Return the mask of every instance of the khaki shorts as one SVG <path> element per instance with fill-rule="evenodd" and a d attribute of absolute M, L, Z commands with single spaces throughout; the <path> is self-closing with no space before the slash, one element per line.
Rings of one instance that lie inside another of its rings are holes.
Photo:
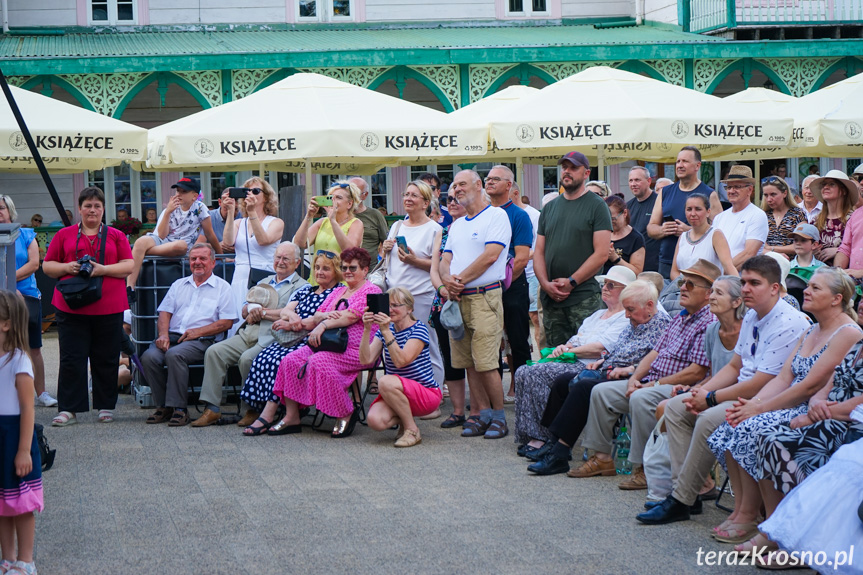
<path fill-rule="evenodd" d="M 499 352 L 503 329 L 502 289 L 495 289 L 484 293 L 462 296 L 459 305 L 465 329 L 465 336 L 460 340 L 453 340 L 450 336 L 451 362 L 453 367 L 459 369 L 474 368 L 480 372 L 497 370 L 499 366 Z"/>

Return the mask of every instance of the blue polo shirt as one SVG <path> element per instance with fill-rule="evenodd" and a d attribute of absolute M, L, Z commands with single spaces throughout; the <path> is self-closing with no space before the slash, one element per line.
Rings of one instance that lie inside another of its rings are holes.
<path fill-rule="evenodd" d="M 533 244 L 533 227 L 529 215 L 521 208 L 517 206 L 510 200 L 505 205 L 500 206 L 506 213 L 509 219 L 512 230 L 512 238 L 509 245 L 508 252 L 510 257 L 515 258 L 515 246 L 527 246 L 529 249 Z"/>

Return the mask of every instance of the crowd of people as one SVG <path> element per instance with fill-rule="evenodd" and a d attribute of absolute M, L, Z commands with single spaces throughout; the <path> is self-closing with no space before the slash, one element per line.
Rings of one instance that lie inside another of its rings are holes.
<path fill-rule="evenodd" d="M 812 522 L 790 525 L 797 509 L 841 518 L 852 510 L 820 498 L 802 504 L 798 495 L 830 465 L 832 454 L 858 448 L 863 432 L 863 336 L 853 305 L 863 280 L 863 209 L 859 209 L 863 164 L 851 178 L 836 170 L 802 179 L 799 206 L 789 182 L 775 174 L 761 181 L 762 205 L 753 204 L 757 183 L 747 165 L 732 165 L 717 192 L 700 181 L 700 150 L 687 145 L 677 156 L 674 181 L 657 181 L 642 165 L 630 169 L 628 202 L 591 177 L 588 158 L 576 151 L 560 158 L 560 193 L 536 210 L 525 204 L 510 168 L 495 165 L 484 178 L 471 169 L 458 172 L 442 197 L 440 179 L 430 172 L 407 184 L 402 197 L 405 216 L 389 228 L 380 213 L 363 205 L 369 189 L 361 177 L 334 183 L 324 201 L 313 197 L 291 241 L 284 241 L 276 193 L 264 179 L 250 178 L 243 200 L 224 195 L 212 211 L 198 201 L 199 182 L 183 177 L 153 230 L 130 247 L 125 235 L 103 224 L 105 200 L 99 188 L 87 188 L 78 195 L 79 223 L 59 230 L 41 264 L 46 275 L 60 280 L 97 278 L 101 298 L 81 305 L 54 291 L 61 357 L 57 401 L 45 392 L 39 323 L 39 294 L 32 276 L 39 263 L 34 233 L 22 233 L 16 246 L 19 290 L 30 313 L 29 338 L 36 403 L 58 407 L 53 426 L 69 426 L 89 408 L 87 364 L 92 378 L 93 405 L 103 423 L 114 421 L 123 312 L 136 300 L 137 279 L 145 255 L 188 256 L 190 275 L 174 282 L 158 304 L 155 340 L 140 360 L 156 406 L 145 423 L 203 428 L 221 421 L 222 388 L 229 368 L 238 365 L 243 382 L 243 436 L 298 434 L 310 407 L 334 419 L 333 439 L 350 436 L 360 418 L 362 381 L 376 396 L 365 419 L 372 430 L 393 433 L 394 447 L 413 447 L 423 440 L 417 419 L 439 418 L 447 397 L 453 411 L 439 425 L 467 437 L 504 438 L 510 433 L 505 404 L 515 403 L 515 454 L 529 460 L 528 473 L 541 476 L 565 473 L 574 479 L 616 475 L 615 428 L 625 415 L 631 439 L 626 465 L 633 470 L 618 487 L 628 490 L 648 490 L 646 446 L 659 418 L 667 436 L 671 490 L 648 500 L 636 520 L 649 525 L 686 520 L 717 492 L 710 473 L 719 461 L 735 492 L 735 509 L 710 535 L 741 553 L 814 548 L 824 540 Z M 189 365 L 203 364 L 202 415 L 193 421 L 188 411 Z M 216 253 L 231 252 L 235 271 L 230 284 L 214 274 Z M 0 195 L 0 223 L 16 219 L 12 200 Z M 577 444 L 591 453 L 583 465 L 571 468 Z M 300 277 L 303 250 L 311 254 L 309 281 Z M 532 363 L 531 324 L 544 358 Z M 770 568 L 786 564 L 767 553 L 758 560 Z M 504 357 L 511 376 L 507 393 L 503 386 Z"/>

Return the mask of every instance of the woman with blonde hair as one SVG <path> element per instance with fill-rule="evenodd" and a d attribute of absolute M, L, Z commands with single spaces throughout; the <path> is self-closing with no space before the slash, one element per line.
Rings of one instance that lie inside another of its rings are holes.
<path fill-rule="evenodd" d="M 406 218 L 392 226 L 387 239 L 383 244 L 382 251 L 384 255 L 391 253 L 387 271 L 387 287 L 396 286 L 406 288 L 413 298 L 415 315 L 428 323 L 437 286 L 432 284 L 431 275 L 432 257 L 437 254 L 436 246 L 440 245 L 443 230 L 441 226 L 427 215 L 427 210 L 433 200 L 433 193 L 430 186 L 424 181 L 416 180 L 407 184 L 403 198 L 403 202 Z M 431 349 L 431 359 L 434 370 L 435 379 L 440 385 L 444 377 L 443 362 L 436 333 L 432 329 L 430 333 Z"/>
<path fill-rule="evenodd" d="M 780 177 L 772 176 L 762 182 L 762 209 L 767 213 L 768 227 L 767 241 L 764 247 L 764 252 L 774 251 L 781 254 L 790 256 L 795 254 L 793 239 L 791 235 L 799 223 L 808 223 L 806 214 L 797 204 L 787 183 Z"/>
<path fill-rule="evenodd" d="M 270 274 L 274 273 L 273 262 L 276 249 L 282 237 L 284 223 L 278 216 L 278 199 L 274 190 L 267 181 L 259 177 L 252 177 L 244 182 L 243 187 L 248 190 L 246 198 L 239 200 L 240 211 L 247 217 L 236 219 L 238 201 L 227 197 L 223 201 L 227 211 L 223 240 L 225 246 L 233 246 L 235 250 L 235 267 L 231 285 L 238 313 L 241 312 L 251 280 L 263 279 L 263 277 L 255 278 L 252 269 L 264 270 Z M 240 327 L 236 324 L 231 331 L 231 336 Z"/>
<path fill-rule="evenodd" d="M 364 329 L 359 351 L 360 363 L 371 364 L 383 353 L 385 373 L 378 382 L 379 394 L 369 409 L 368 422 L 370 427 L 378 431 L 385 431 L 395 425 L 399 426 L 394 447 L 411 447 L 421 443 L 421 435 L 413 417 L 426 415 L 437 410 L 441 400 L 441 390 L 433 375 L 430 354 L 430 338 L 431 330 L 414 316 L 414 299 L 409 291 L 401 286 L 389 289 L 389 312 L 370 313 L 367 308 L 363 316 Z M 373 339 L 369 337 L 375 327 Z"/>
<path fill-rule="evenodd" d="M 320 208 L 314 197 L 309 203 L 306 215 L 296 232 L 292 241 L 303 249 L 314 247 L 315 251 L 328 251 L 339 254 L 352 247 L 361 247 L 364 229 L 363 222 L 355 216 L 355 208 L 360 202 L 361 194 L 359 189 L 355 184 L 345 181 L 338 181 L 328 189 L 327 195 L 332 201 L 332 205 L 323 207 L 327 215 L 312 224 Z M 315 286 L 314 277 L 309 277 L 309 282 Z"/>

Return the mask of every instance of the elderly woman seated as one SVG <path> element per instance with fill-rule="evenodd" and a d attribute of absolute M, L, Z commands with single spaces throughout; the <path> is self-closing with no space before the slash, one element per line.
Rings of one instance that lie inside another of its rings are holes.
<path fill-rule="evenodd" d="M 584 320 L 577 333 L 565 344 L 557 346 L 549 357 L 556 358 L 565 353 L 574 353 L 577 359 L 576 363 L 548 362 L 522 366 L 515 373 L 516 404 L 515 409 L 516 422 L 514 439 L 519 446 L 519 454 L 532 451 L 542 446 L 549 438 L 547 430 L 539 425 L 552 382 L 559 376 L 573 377 L 586 368 L 588 360 L 601 358 L 603 354 L 611 350 L 614 343 L 629 323 L 620 300 L 620 293 L 623 288 L 636 280 L 635 272 L 624 266 L 614 266 L 607 275 L 596 277 L 602 285 L 601 298 L 608 308 L 598 310 Z"/>
<path fill-rule="evenodd" d="M 752 400 L 740 399 L 727 411 L 726 423 L 717 428 L 708 440 L 711 449 L 726 469 L 735 491 L 735 510 L 724 523 L 714 530 L 714 538 L 719 542 L 740 543 L 734 550 L 750 552 L 754 547 L 776 549 L 776 545 L 757 530 L 758 516 L 762 501 L 769 517 L 786 491 L 785 484 L 794 484 L 810 470 L 820 466 L 822 456 L 812 454 L 830 449 L 825 458 L 836 449 L 827 438 L 841 436 L 837 432 L 826 433 L 831 424 L 819 425 L 814 435 L 798 432 L 794 427 L 804 427 L 820 419 L 833 420 L 831 403 L 846 399 L 848 384 L 859 388 L 859 383 L 847 381 L 843 376 L 847 368 L 849 350 L 858 349 L 863 336 L 852 307 L 855 286 L 846 274 L 834 268 L 823 267 L 816 271 L 804 293 L 804 309 L 818 320 L 800 339 L 795 353 L 789 355 L 781 372 L 758 392 Z M 825 401 L 828 391 L 834 396 L 830 402 Z M 844 432 L 847 427 L 844 423 L 836 426 Z M 849 409 L 841 413 L 847 418 Z"/>
<path fill-rule="evenodd" d="M 313 261 L 313 272 L 317 285 L 306 285 L 294 293 L 280 315 L 280 319 L 273 323 L 272 329 L 277 341 L 264 348 L 254 359 L 247 378 L 241 393 L 241 399 L 250 407 L 238 425 L 245 428 L 243 434 L 249 436 L 258 436 L 266 433 L 275 419 L 279 403 L 278 397 L 273 394 L 273 385 L 280 364 L 284 357 L 306 344 L 307 334 L 318 325 L 314 317 L 319 308 L 342 279 L 340 257 L 332 252 L 318 250 Z"/>
<path fill-rule="evenodd" d="M 553 381 L 547 404 L 539 423 L 551 439 L 538 449 L 525 449 L 524 455 L 533 461 L 528 470 L 539 475 L 549 475 L 568 471 L 572 447 L 586 425 L 589 412 L 591 390 L 602 381 L 628 378 L 642 359 L 654 348 L 671 321 L 670 317 L 663 311 L 657 310 L 658 295 L 654 284 L 639 279 L 625 287 L 619 296 L 629 322 L 626 328 L 611 348 L 611 352 L 602 359 L 592 363 L 574 377 L 564 374 L 559 376 Z"/>
<path fill-rule="evenodd" d="M 371 368 L 372 364 L 361 364 L 359 357 L 360 340 L 363 333 L 362 315 L 366 307 L 366 295 L 380 293 L 380 289 L 365 278 L 369 271 L 370 255 L 362 248 L 352 247 L 343 251 L 341 269 L 346 285 L 336 287 L 314 316 L 316 326 L 309 334 L 307 344 L 289 354 L 282 360 L 277 374 L 273 392 L 285 405 L 286 415 L 268 430 L 269 435 L 281 435 L 301 432 L 299 407 L 315 405 L 321 413 L 338 419 L 332 433 L 333 438 L 348 437 L 352 432 L 359 416 L 348 389 L 362 370 Z M 346 328 L 348 345 L 343 349 L 314 351 L 321 345 L 325 331 Z"/>
<path fill-rule="evenodd" d="M 364 330 L 360 345 L 359 358 L 361 363 L 372 364 L 383 354 L 385 373 L 378 381 L 379 395 L 371 405 L 368 416 L 368 426 L 377 431 L 384 431 L 398 425 L 395 447 L 411 447 L 421 443 L 421 435 L 413 418 L 426 415 L 438 409 L 442 398 L 441 390 L 434 377 L 429 349 L 430 339 L 427 326 L 413 316 L 414 298 L 406 288 L 396 287 L 389 290 L 389 312 L 365 313 L 363 317 Z M 370 341 L 368 336 L 376 326 L 381 326 Z"/>

